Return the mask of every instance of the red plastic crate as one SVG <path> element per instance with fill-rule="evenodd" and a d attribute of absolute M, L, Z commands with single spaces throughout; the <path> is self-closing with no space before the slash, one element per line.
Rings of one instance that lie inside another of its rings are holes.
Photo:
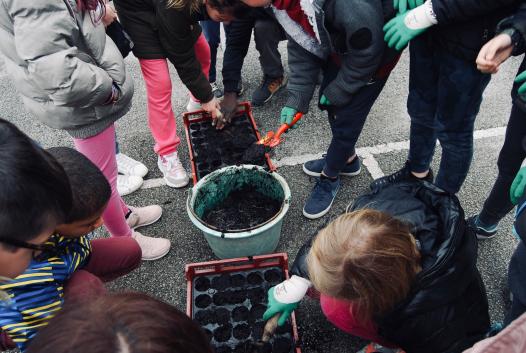
<path fill-rule="evenodd" d="M 275 254 L 263 255 L 251 257 L 238 258 L 189 264 L 185 265 L 185 276 L 187 283 L 187 315 L 193 319 L 193 280 L 200 276 L 207 276 L 235 272 L 241 272 L 274 267 L 278 267 L 282 269 L 284 278 L 289 279 L 288 262 L 288 255 L 285 253 L 277 253 Z M 301 353 L 300 344 L 295 315 L 294 311 L 291 316 L 292 334 L 294 341 L 294 353 Z"/>
<path fill-rule="evenodd" d="M 194 186 L 199 181 L 197 173 L 196 163 L 194 159 L 195 154 L 194 154 L 189 128 L 190 124 L 205 121 L 212 121 L 212 116 L 203 110 L 198 111 L 183 113 L 183 119 L 187 143 L 188 146 L 192 170 L 192 177 Z M 255 135 L 258 141 L 261 137 L 253 116 L 250 102 L 243 102 L 238 104 L 238 110 L 233 119 L 246 113 L 252 126 Z M 265 157 L 267 166 L 270 171 L 275 171 L 276 167 L 272 163 L 269 154 L 266 152 Z"/>

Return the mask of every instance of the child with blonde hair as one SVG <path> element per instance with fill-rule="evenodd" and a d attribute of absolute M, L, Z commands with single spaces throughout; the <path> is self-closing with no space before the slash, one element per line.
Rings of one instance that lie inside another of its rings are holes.
<path fill-rule="evenodd" d="M 361 352 L 372 352 L 441 353 L 460 352 L 484 337 L 489 327 L 488 305 L 485 290 L 476 266 L 477 242 L 474 234 L 466 227 L 463 211 L 456 197 L 426 182 L 411 181 L 391 185 L 357 199 L 350 213 L 342 215 L 330 223 L 300 250 L 292 269 L 292 277 L 269 290 L 269 307 L 264 316 L 265 320 L 279 313 L 282 325 L 311 287 L 320 292 L 321 308 L 328 320 L 346 332 L 374 342 Z"/>

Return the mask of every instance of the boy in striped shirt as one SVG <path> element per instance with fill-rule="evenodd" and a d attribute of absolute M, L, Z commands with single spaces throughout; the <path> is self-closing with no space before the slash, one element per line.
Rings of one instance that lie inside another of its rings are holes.
<path fill-rule="evenodd" d="M 101 216 L 111 195 L 111 189 L 105 177 L 95 165 L 80 153 L 70 148 L 60 147 L 48 150 L 62 166 L 66 172 L 71 186 L 73 202 L 67 222 L 56 227 L 56 234 L 50 237 L 45 246 L 45 250 L 35 252 L 32 260 L 25 272 L 21 275 L 0 285 L 0 290 L 5 292 L 10 297 L 0 305 L 0 327 L 23 352 L 41 327 L 46 326 L 49 322 L 63 306 L 64 299 L 86 300 L 92 295 L 102 294 L 105 290 L 103 282 L 112 280 L 133 270 L 141 263 L 141 249 L 132 237 L 122 237 L 91 240 L 86 235 L 102 225 Z"/>

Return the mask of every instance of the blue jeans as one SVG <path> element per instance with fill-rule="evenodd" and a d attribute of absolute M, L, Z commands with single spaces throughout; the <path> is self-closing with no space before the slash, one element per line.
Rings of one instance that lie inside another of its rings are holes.
<path fill-rule="evenodd" d="M 210 20 L 205 21 L 200 22 L 204 35 L 208 43 L 210 48 L 211 58 L 211 64 L 209 72 L 209 82 L 214 83 L 216 80 L 216 72 L 217 52 L 220 41 L 220 23 Z"/>
<path fill-rule="evenodd" d="M 473 139 L 474 123 L 482 101 L 482 95 L 490 79 L 490 75 L 482 74 L 473 63 L 455 57 L 431 42 L 429 37 L 425 35 L 411 42 L 410 49 L 410 73 L 409 94 L 407 106 L 411 118 L 409 159 L 412 172 L 426 172 L 429 168 L 434 154 L 437 138 L 442 146 L 442 157 L 435 184 L 446 191 L 453 193 L 458 192 L 468 173 L 473 154 Z"/>
<path fill-rule="evenodd" d="M 367 117 L 374 103 L 380 94 L 388 78 L 378 79 L 363 87 L 356 92 L 346 106 L 329 108 L 329 121 L 332 133 L 332 138 L 326 154 L 325 161 L 324 174 L 330 177 L 336 177 L 345 166 L 349 157 L 355 154 L 355 145 L 360 135 Z M 322 95 L 325 88 L 337 75 L 339 69 L 334 63 L 329 63 L 328 66 L 324 71 L 323 80 L 320 89 L 320 96 Z"/>

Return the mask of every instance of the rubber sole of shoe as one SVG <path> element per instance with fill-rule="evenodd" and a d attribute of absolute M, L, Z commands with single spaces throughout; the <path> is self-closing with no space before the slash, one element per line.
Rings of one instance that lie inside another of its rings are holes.
<path fill-rule="evenodd" d="M 317 173 L 309 170 L 303 164 L 302 168 L 305 174 L 315 177 L 320 177 L 321 173 Z M 358 171 L 350 173 L 346 173 L 342 172 L 338 174 L 341 176 L 350 176 L 350 177 L 359 175 L 361 171 L 361 166 L 360 169 Z"/>
<path fill-rule="evenodd" d="M 131 228 L 132 230 L 136 230 L 136 229 L 150 225 L 158 221 L 162 218 L 162 213 L 163 215 L 162 211 L 161 214 L 155 219 L 148 223 L 143 224 L 132 227 Z"/>
<path fill-rule="evenodd" d="M 170 252 L 171 248 L 171 246 L 166 252 L 160 255 L 153 258 L 142 258 L 142 261 L 154 261 L 160 259 L 165 256 Z"/>
<path fill-rule="evenodd" d="M 178 184 L 173 183 L 166 179 L 168 178 L 164 177 L 163 178 L 165 182 L 169 187 L 176 188 L 181 188 L 186 187 L 189 183 L 189 178 L 186 182 L 182 182 Z"/>
<path fill-rule="evenodd" d="M 494 238 L 496 235 L 496 233 L 488 236 L 478 234 L 477 232 L 476 235 L 476 236 L 478 240 L 488 240 Z"/>
<path fill-rule="evenodd" d="M 305 211 L 305 208 L 303 208 L 302 212 L 305 217 L 312 220 L 320 218 L 327 214 L 329 212 L 336 197 L 334 197 L 329 206 L 324 210 L 316 214 L 310 214 Z M 338 192 L 339 190 L 339 186 L 338 189 L 335 191 Z"/>

